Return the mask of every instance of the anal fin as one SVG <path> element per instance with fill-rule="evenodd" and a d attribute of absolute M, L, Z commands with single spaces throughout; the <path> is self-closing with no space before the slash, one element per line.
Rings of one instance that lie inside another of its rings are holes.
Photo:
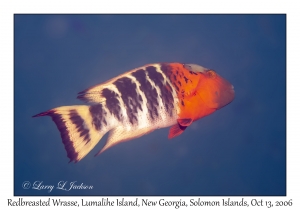
<path fill-rule="evenodd" d="M 122 126 L 118 126 L 109 132 L 109 136 L 107 142 L 103 148 L 94 156 L 96 156 L 102 153 L 109 148 L 118 144 L 122 142 L 128 141 L 139 137 L 149 133 L 153 131 L 155 129 L 151 128 L 147 127 L 148 128 L 136 129 L 128 130 L 126 129 Z"/>

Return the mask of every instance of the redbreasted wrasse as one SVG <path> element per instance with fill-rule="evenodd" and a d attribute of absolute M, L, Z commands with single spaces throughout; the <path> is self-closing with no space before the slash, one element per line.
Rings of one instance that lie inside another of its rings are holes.
<path fill-rule="evenodd" d="M 221 77 L 213 70 L 194 64 L 170 63 L 158 63 L 156 64 L 151 64 L 129 71 L 106 82 L 87 89 L 79 93 L 78 98 L 92 104 L 89 105 L 61 106 L 38 114 L 32 117 L 45 116 L 51 116 L 60 132 L 63 143 L 70 161 L 78 162 L 87 155 L 107 132 L 109 132 L 109 136 L 106 144 L 96 155 L 119 143 L 133 139 L 149 133 L 157 129 L 171 126 L 168 137 L 172 138 L 181 134 L 189 126 L 195 121 L 212 113 L 230 103 L 234 98 L 234 90 L 232 85 L 228 81 Z"/>

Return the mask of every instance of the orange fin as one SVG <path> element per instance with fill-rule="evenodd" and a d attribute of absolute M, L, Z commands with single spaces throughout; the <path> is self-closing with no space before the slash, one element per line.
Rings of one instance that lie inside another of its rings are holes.
<path fill-rule="evenodd" d="M 191 125 L 193 121 L 191 118 L 188 118 L 184 119 L 179 119 L 177 120 L 179 124 L 179 125 L 184 126 L 186 127 Z"/>
<path fill-rule="evenodd" d="M 185 126 L 182 126 L 178 124 L 173 125 L 171 128 L 170 127 L 168 138 L 170 139 L 180 135 L 182 133 L 183 133 L 186 128 Z"/>

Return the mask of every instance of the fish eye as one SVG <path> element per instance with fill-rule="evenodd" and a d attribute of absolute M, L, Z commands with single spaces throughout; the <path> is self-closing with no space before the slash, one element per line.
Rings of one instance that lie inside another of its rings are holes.
<path fill-rule="evenodd" d="M 216 76 L 216 72 L 213 70 L 208 70 L 207 73 L 210 78 L 215 78 Z"/>

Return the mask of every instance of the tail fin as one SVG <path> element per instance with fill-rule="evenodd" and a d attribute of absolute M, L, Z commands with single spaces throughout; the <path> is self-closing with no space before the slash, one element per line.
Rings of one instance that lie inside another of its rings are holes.
<path fill-rule="evenodd" d="M 63 143 L 67 152 L 67 155 L 71 162 L 78 162 L 90 152 L 100 140 L 107 131 L 100 131 L 96 130 L 92 123 L 92 117 L 89 108 L 91 106 L 81 105 L 76 106 L 64 106 L 52 109 L 41 113 L 32 117 L 47 116 L 51 116 L 56 125 L 60 132 Z"/>

